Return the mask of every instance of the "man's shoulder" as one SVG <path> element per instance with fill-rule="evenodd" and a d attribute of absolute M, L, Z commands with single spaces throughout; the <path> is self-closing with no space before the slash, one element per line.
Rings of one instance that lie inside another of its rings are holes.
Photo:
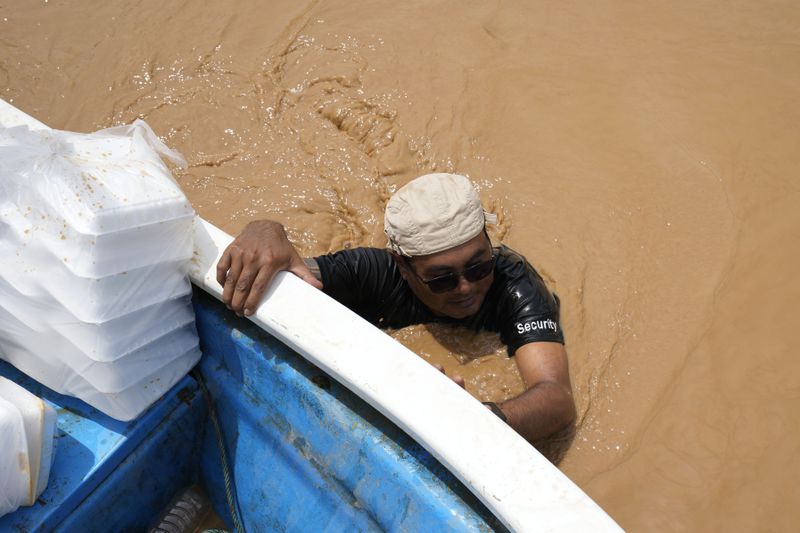
<path fill-rule="evenodd" d="M 320 256 L 314 258 L 320 269 L 323 284 L 348 284 L 357 283 L 361 285 L 368 284 L 372 282 L 379 284 L 394 276 L 394 267 L 392 259 L 387 249 L 367 247 L 358 247 L 338 251 Z"/>
<path fill-rule="evenodd" d="M 314 258 L 319 266 L 324 292 L 375 325 L 383 327 L 401 327 L 410 323 L 406 317 L 414 310 L 409 308 L 410 294 L 390 254 L 386 249 L 376 248 L 352 248 Z"/>
<path fill-rule="evenodd" d="M 558 308 L 557 300 L 546 285 L 542 277 L 523 255 L 506 246 L 503 245 L 496 249 L 498 256 L 496 271 L 496 287 L 501 305 L 505 304 L 516 310 L 531 305 Z"/>
<path fill-rule="evenodd" d="M 522 255 L 506 247 L 501 247 L 498 251 L 498 261 L 496 273 L 497 323 L 503 341 L 508 347 L 511 355 L 521 346 L 529 342 L 546 341 L 563 343 L 563 335 L 559 321 L 559 303 L 557 298 L 547 287 L 541 276 Z"/>
<path fill-rule="evenodd" d="M 368 247 L 357 247 L 355 248 L 348 248 L 315 257 L 314 258 L 318 263 L 327 265 L 338 264 L 342 265 L 347 264 L 370 263 L 381 264 L 391 262 L 391 257 L 387 249 Z"/>
<path fill-rule="evenodd" d="M 497 255 L 497 261 L 496 272 L 502 280 L 507 283 L 518 283 L 524 280 L 528 280 L 532 279 L 541 280 L 541 276 L 539 274 L 522 254 L 504 245 L 494 248 Z"/>

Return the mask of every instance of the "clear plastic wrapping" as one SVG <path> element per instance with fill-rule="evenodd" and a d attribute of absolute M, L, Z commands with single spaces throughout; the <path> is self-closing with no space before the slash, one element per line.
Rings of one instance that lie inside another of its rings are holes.
<path fill-rule="evenodd" d="M 98 363 L 87 359 L 80 359 L 71 347 L 51 336 L 44 335 L 29 328 L 0 306 L 0 328 L 3 332 L 3 337 L 0 341 L 0 357 L 55 391 L 59 393 L 77 397 L 101 411 L 117 419 L 126 421 L 137 417 L 194 366 L 201 357 L 193 322 L 168 334 L 172 336 L 168 347 L 160 348 L 151 343 L 150 352 L 139 351 L 130 362 L 127 357 L 122 357 L 109 364 Z M 76 371 L 67 361 L 86 366 L 83 372 Z M 100 374 L 105 378 L 91 382 L 90 377 L 97 378 Z"/>
<path fill-rule="evenodd" d="M 20 464 L 19 457 L 27 457 L 27 445 L 24 433 L 24 427 L 21 414 L 12 403 L 0 397 L 0 450 L 3 450 L 0 454 L 0 516 L 16 510 L 20 505 L 24 505 L 28 492 L 30 477 L 27 467 L 27 460 Z"/>
<path fill-rule="evenodd" d="M 185 165 L 181 156 L 167 148 L 142 120 L 131 125 L 85 134 L 22 126 L 0 127 L 0 257 L 4 258 L 0 265 L 0 356 L 57 392 L 76 396 L 113 417 L 128 420 L 138 415 L 177 381 L 199 360 L 199 349 L 189 295 L 192 288 L 187 275 L 193 252 L 192 231 L 194 211 L 161 158 Z"/>
<path fill-rule="evenodd" d="M 111 361 L 99 361 L 90 357 L 55 331 L 35 331 L 17 319 L 0 305 L 0 340 L 9 347 L 3 351 L 7 354 L 12 354 L 16 347 L 24 346 L 26 352 L 32 352 L 38 358 L 57 347 L 58 360 L 67 367 L 63 374 L 68 375 L 73 373 L 92 383 L 97 391 L 104 393 L 117 393 L 128 388 L 138 382 L 142 376 L 159 369 L 198 345 L 197 333 L 193 322 L 171 330 L 134 350 L 118 355 Z M 53 358 L 45 354 L 44 358 Z M 64 382 L 69 383 L 68 377 Z"/>
<path fill-rule="evenodd" d="M 0 458 L 0 516 L 13 511 L 18 507 L 33 505 L 47 485 L 53 455 L 56 414 L 54 409 L 42 400 L 6 378 L 0 376 Z"/>
<path fill-rule="evenodd" d="M 181 261 L 191 258 L 193 252 L 192 229 L 194 217 L 191 213 L 169 221 L 163 221 L 102 234 L 82 233 L 44 210 L 30 206 L 21 207 L 11 202 L 0 205 L 0 235 L 7 236 L 16 247 L 14 253 L 21 252 L 32 242 L 62 262 L 69 271 L 78 276 L 100 278 L 159 262 Z M 154 241 L 160 243 L 159 249 L 151 249 L 149 255 L 142 255 L 141 250 L 151 248 Z"/>
<path fill-rule="evenodd" d="M 63 260 L 59 260 L 45 250 L 35 241 L 18 247 L 13 235 L 3 234 L 0 238 L 0 256 L 6 259 L 0 263 L 0 275 L 19 292 L 30 297 L 50 296 L 79 319 L 88 322 L 102 322 L 128 314 L 153 304 L 185 294 L 190 286 L 187 276 L 189 265 L 187 260 L 165 262 L 148 265 L 111 275 L 96 278 L 79 276 L 71 272 Z"/>
<path fill-rule="evenodd" d="M 32 130 L 23 125 L 0 130 L 0 169 L 4 174 L 3 186 L 7 191 L 6 196 L 10 198 L 25 212 L 35 207 L 52 215 L 52 224 L 64 224 L 81 233 L 99 235 L 176 219 L 194 214 L 190 204 L 162 160 L 163 155 L 177 164 L 186 165 L 182 156 L 164 145 L 144 121 L 138 120 L 132 124 L 87 134 L 48 129 Z"/>
<path fill-rule="evenodd" d="M 112 362 L 170 332 L 194 322 L 194 315 L 191 306 L 191 294 L 188 286 L 185 293 L 173 299 L 162 301 L 118 318 L 100 322 L 89 322 L 81 321 L 55 300 L 44 293 L 34 297 L 20 293 L 4 279 L 0 278 L 0 305 L 17 320 L 32 330 L 38 327 L 42 331 L 53 330 L 92 360 L 103 362 Z M 159 317 L 158 321 L 154 322 L 153 317 Z M 0 337 L 4 330 L 0 329 Z"/>

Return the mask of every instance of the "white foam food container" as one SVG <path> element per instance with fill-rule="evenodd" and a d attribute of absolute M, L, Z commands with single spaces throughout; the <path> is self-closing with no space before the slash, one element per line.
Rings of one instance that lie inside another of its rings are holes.
<path fill-rule="evenodd" d="M 191 234 L 193 210 L 162 160 L 162 156 L 183 167 L 186 163 L 178 153 L 167 148 L 143 121 L 87 134 L 53 130 L 0 99 L 0 235 L 0 277 L 21 296 L 6 305 L 15 312 L 4 312 L 0 357 L 57 392 L 75 396 L 115 418 L 129 420 L 137 416 L 179 380 L 201 357 L 196 341 L 189 343 L 186 339 L 194 324 L 180 325 L 157 336 L 153 331 L 163 328 L 161 312 L 177 321 L 182 313 L 158 306 L 186 295 L 191 288 L 186 274 L 192 258 Z M 90 333 L 95 326 L 111 336 L 91 340 Z M 129 326 L 132 332 L 123 332 L 117 344 L 112 334 Z M 144 347 L 165 346 L 155 357 Z M 148 344 L 135 336 L 153 338 Z M 42 304 L 47 312 L 39 314 Z"/>
<path fill-rule="evenodd" d="M 74 374 L 78 375 L 89 383 L 98 391 L 104 393 L 118 393 L 137 383 L 144 376 L 152 374 L 176 358 L 199 344 L 194 321 L 170 331 L 133 351 L 121 355 L 115 360 L 111 362 L 96 361 L 80 350 L 58 333 L 52 330 L 37 330 L 30 328 L 11 314 L 4 306 L 0 305 L 0 340 L 14 346 L 22 346 L 35 358 L 52 351 L 54 347 L 58 347 L 57 356 Z"/>
<path fill-rule="evenodd" d="M 0 305 L 22 323 L 32 329 L 39 331 L 53 330 L 84 353 L 90 359 L 101 362 L 112 362 L 170 332 L 181 327 L 194 322 L 194 314 L 191 305 L 191 292 L 189 287 L 184 295 L 152 305 L 114 319 L 102 322 L 84 322 L 79 320 L 55 300 L 44 295 L 33 297 L 27 296 L 19 292 L 4 279 L 0 277 Z"/>
<path fill-rule="evenodd" d="M 22 416 L 18 409 L 10 402 L 0 397 L 0 450 L 3 450 L 0 454 L 0 516 L 14 511 L 26 501 L 30 481 L 30 475 L 27 454 L 27 447 Z"/>
<path fill-rule="evenodd" d="M 16 467 L 6 471 L 6 467 L 0 467 L 0 486 L 9 491 L 4 497 L 0 496 L 0 514 L 16 510 L 3 508 L 11 506 L 8 500 L 12 499 L 12 491 L 16 491 L 15 505 L 33 505 L 47 485 L 53 455 L 54 437 L 56 425 L 56 412 L 52 407 L 20 386 L 0 375 L 0 442 L 2 442 L 0 464 L 5 463 L 8 455 L 16 461 Z M 13 415 L 12 410 L 16 410 L 18 417 Z"/>
<path fill-rule="evenodd" d="M 80 320 L 87 322 L 101 322 L 114 319 L 160 302 L 186 294 L 190 287 L 188 276 L 189 260 L 181 260 L 145 266 L 99 278 L 77 276 L 67 268 L 65 260 L 56 258 L 35 241 L 25 242 L 7 226 L 0 224 L 0 257 L 4 258 L 0 265 L 0 275 L 19 292 L 29 297 L 45 297 L 49 295 Z"/>
<path fill-rule="evenodd" d="M 188 373 L 197 362 L 201 355 L 199 348 L 194 348 L 169 363 L 154 375 L 143 376 L 135 385 L 117 393 L 103 393 L 98 391 L 84 379 L 70 371 L 63 371 L 70 381 L 61 384 L 57 378 L 51 379 L 56 373 L 52 372 L 46 377 L 38 376 L 41 360 L 33 359 L 17 352 L 8 353 L 3 345 L 0 349 L 0 359 L 6 360 L 17 368 L 58 393 L 77 397 L 110 417 L 122 421 L 129 421 L 136 418 L 162 396 L 184 376 Z"/>
<path fill-rule="evenodd" d="M 48 129 L 31 130 L 26 126 L 0 127 L 0 170 L 3 176 L 3 188 L 24 211 L 35 203 L 81 233 L 98 235 L 193 215 L 194 211 L 160 156 L 166 157 L 180 165 L 185 165 L 183 158 L 163 144 L 144 121 L 138 120 L 132 124 L 86 134 Z"/>
<path fill-rule="evenodd" d="M 31 334 L 31 330 L 19 322 L 13 327 L 9 326 L 13 321 L 6 311 L 0 307 L 0 318 L 4 323 L 4 338 L 0 340 L 0 358 L 7 361 L 26 374 L 58 393 L 77 397 L 104 413 L 118 420 L 127 421 L 138 417 L 145 409 L 162 396 L 196 364 L 202 354 L 196 343 L 185 352 L 173 354 L 156 368 L 151 368 L 149 372 L 135 375 L 130 386 L 115 392 L 102 392 L 85 378 L 67 365 L 56 347 L 48 346 L 49 351 L 44 353 L 31 352 L 28 348 L 30 344 L 26 338 L 24 343 L 17 342 L 18 339 Z M 8 335 L 9 328 L 14 332 Z"/>
<path fill-rule="evenodd" d="M 77 276 L 89 278 L 98 278 L 145 266 L 167 262 L 191 259 L 193 252 L 192 229 L 194 217 L 190 214 L 166 221 L 162 221 L 99 235 L 82 233 L 66 223 L 63 218 L 42 210 L 39 205 L 20 206 L 12 201 L 0 202 L 0 231 L 10 234 L 21 245 L 33 244 L 50 252 L 54 258 L 64 262 L 65 267 Z"/>

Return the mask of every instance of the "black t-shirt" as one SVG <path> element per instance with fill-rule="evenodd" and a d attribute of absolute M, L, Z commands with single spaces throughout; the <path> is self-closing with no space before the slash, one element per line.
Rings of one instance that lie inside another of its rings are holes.
<path fill-rule="evenodd" d="M 513 355 L 519 347 L 530 342 L 547 341 L 564 343 L 563 335 L 559 321 L 559 300 L 549 292 L 540 276 L 521 255 L 502 245 L 498 250 L 493 282 L 482 305 L 476 314 L 463 319 L 436 316 L 413 293 L 387 250 L 372 248 L 359 248 L 337 252 L 316 258 L 325 292 L 376 326 L 383 328 L 399 328 L 414 324 L 436 322 L 458 324 L 476 331 L 483 329 L 500 333 L 501 341 L 507 345 L 509 355 Z"/>

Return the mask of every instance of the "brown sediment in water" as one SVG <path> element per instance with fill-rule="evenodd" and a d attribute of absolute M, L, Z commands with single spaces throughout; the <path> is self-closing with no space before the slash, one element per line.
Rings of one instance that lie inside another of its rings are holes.
<path fill-rule="evenodd" d="M 309 256 L 346 246 L 382 245 L 382 208 L 391 192 L 418 174 L 434 170 L 462 172 L 476 180 L 486 207 L 502 216 L 492 236 L 525 254 L 559 294 L 579 415 L 577 435 L 561 468 L 629 530 L 791 530 L 798 515 L 793 483 L 800 472 L 797 453 L 800 367 L 792 358 L 800 349 L 797 317 L 800 283 L 791 273 L 800 256 L 800 187 L 795 176 L 800 165 L 800 5 L 790 2 L 559 3 L 529 2 L 270 2 L 175 2 L 17 2 L 0 7 L 0 96 L 53 127 L 85 131 L 143 118 L 169 143 L 184 153 L 191 166 L 176 176 L 201 215 L 233 234 L 256 216 L 283 221 L 303 253 Z M 466 376 L 469 390 L 481 398 L 503 399 L 521 390 L 521 380 L 496 339 L 419 326 L 393 334 L 426 357 Z"/>

